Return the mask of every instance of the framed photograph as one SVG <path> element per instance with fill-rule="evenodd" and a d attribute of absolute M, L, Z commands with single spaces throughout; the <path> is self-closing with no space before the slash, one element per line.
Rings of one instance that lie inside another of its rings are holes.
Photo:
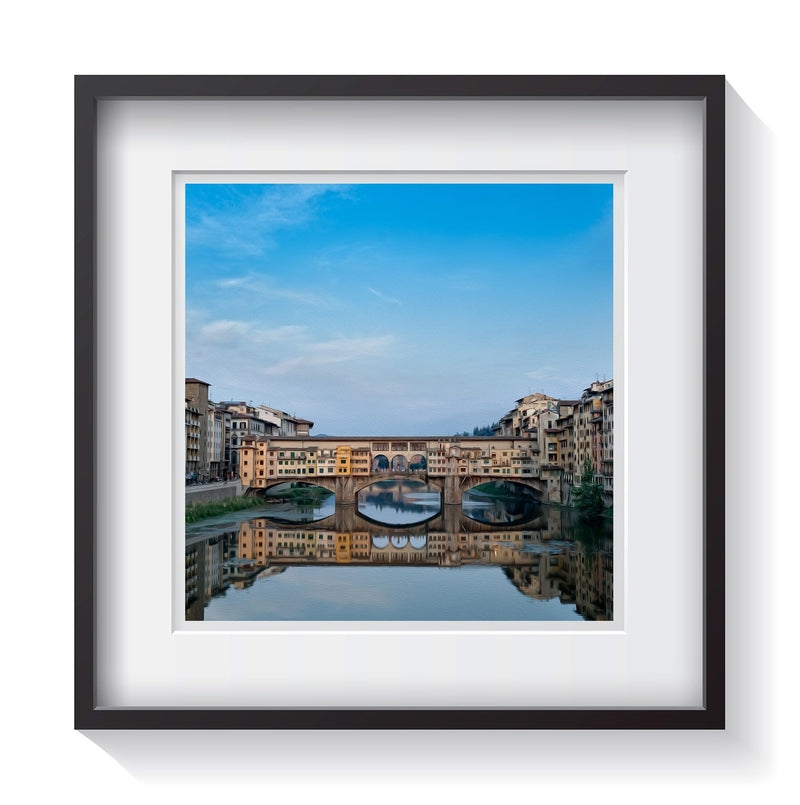
<path fill-rule="evenodd" d="M 76 80 L 76 728 L 265 729 L 724 729 L 724 78 L 712 76 L 78 76 Z"/>

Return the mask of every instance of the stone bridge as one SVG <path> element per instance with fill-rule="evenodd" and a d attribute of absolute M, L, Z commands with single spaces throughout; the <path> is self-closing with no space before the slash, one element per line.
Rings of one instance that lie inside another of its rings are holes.
<path fill-rule="evenodd" d="M 463 494 L 478 485 L 497 480 L 518 484 L 531 490 L 538 501 L 546 500 L 547 486 L 546 482 L 537 478 L 494 478 L 484 475 L 447 475 L 443 476 L 431 475 L 424 471 L 410 471 L 405 473 L 387 472 L 379 472 L 366 475 L 350 475 L 329 477 L 285 476 L 279 479 L 266 481 L 263 487 L 249 489 L 247 495 L 262 495 L 275 486 L 289 482 L 298 482 L 311 486 L 318 486 L 334 492 L 336 505 L 356 505 L 359 492 L 378 482 L 390 480 L 418 481 L 438 490 L 442 497 L 442 503 L 448 505 L 461 505 Z"/>
<path fill-rule="evenodd" d="M 425 535 L 431 532 L 437 532 L 453 534 L 476 533 L 485 533 L 492 534 L 504 530 L 546 530 L 548 526 L 548 515 L 539 510 L 530 520 L 513 522 L 508 524 L 487 524 L 473 519 L 465 515 L 460 505 L 444 504 L 436 514 L 421 522 L 406 524 L 390 524 L 382 523 L 366 516 L 354 507 L 346 506 L 338 507 L 334 513 L 328 517 L 309 524 L 315 528 L 330 528 L 339 533 L 349 533 L 367 530 L 372 536 L 397 534 L 410 535 Z"/>
<path fill-rule="evenodd" d="M 320 486 L 334 492 L 337 504 L 355 504 L 359 491 L 381 480 L 418 480 L 439 490 L 444 504 L 460 503 L 463 493 L 477 485 L 489 482 L 513 482 L 528 487 L 539 500 L 553 499 L 554 477 L 540 472 L 540 448 L 537 439 L 525 437 L 308 437 L 243 438 L 240 450 L 240 473 L 248 494 L 261 494 L 280 483 L 299 482 Z"/>

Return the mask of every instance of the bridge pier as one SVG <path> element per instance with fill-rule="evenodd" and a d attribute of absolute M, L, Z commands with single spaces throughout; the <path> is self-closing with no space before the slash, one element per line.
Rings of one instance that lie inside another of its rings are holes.
<path fill-rule="evenodd" d="M 355 477 L 350 475 L 336 477 L 334 485 L 335 501 L 336 505 L 355 505 L 357 501 L 357 495 L 355 491 Z"/>
<path fill-rule="evenodd" d="M 459 476 L 455 475 L 447 475 L 444 479 L 443 503 L 453 505 L 461 505 L 462 495 Z"/>

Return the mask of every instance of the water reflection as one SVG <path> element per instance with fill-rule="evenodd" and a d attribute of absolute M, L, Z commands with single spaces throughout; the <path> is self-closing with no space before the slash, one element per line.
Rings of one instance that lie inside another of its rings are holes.
<path fill-rule="evenodd" d="M 215 535 L 203 530 L 186 534 L 186 620 L 367 620 L 371 619 L 398 620 L 541 620 L 564 619 L 603 620 L 613 619 L 613 536 L 610 521 L 587 522 L 566 511 L 523 501 L 480 501 L 474 506 L 435 506 L 418 484 L 404 481 L 377 484 L 365 491 L 363 506 L 334 508 L 326 500 L 328 516 L 313 522 L 302 520 L 309 512 L 299 512 L 295 521 L 286 510 L 232 523 Z M 425 517 L 427 522 L 407 521 L 388 526 L 365 518 L 364 514 Z M 506 524 L 511 517 L 523 521 Z"/>
<path fill-rule="evenodd" d="M 295 523 L 310 523 L 329 517 L 335 513 L 335 499 L 333 494 L 318 487 L 310 487 L 314 492 L 307 498 L 294 499 L 288 496 L 282 497 L 279 492 L 268 499 L 270 518 L 276 522 Z M 297 487 L 292 491 L 297 492 Z"/>
<path fill-rule="evenodd" d="M 381 523 L 402 524 L 418 523 L 429 519 L 441 511 L 440 495 L 438 491 L 419 481 L 389 480 L 376 482 L 358 493 L 358 511 L 362 516 Z"/>
<path fill-rule="evenodd" d="M 533 502 L 527 502 L 515 504 L 502 503 L 496 506 L 482 502 L 471 505 L 465 502 L 464 508 L 465 515 L 479 522 L 495 525 L 512 524 L 521 524 L 534 519 L 539 513 L 539 506 Z"/>
<path fill-rule="evenodd" d="M 464 494 L 462 502 L 462 507 L 466 516 L 483 523 L 492 524 L 521 524 L 530 521 L 541 515 L 541 507 L 537 500 L 531 496 L 522 496 L 516 495 L 496 485 L 486 485 L 494 488 L 489 491 L 472 490 Z"/>

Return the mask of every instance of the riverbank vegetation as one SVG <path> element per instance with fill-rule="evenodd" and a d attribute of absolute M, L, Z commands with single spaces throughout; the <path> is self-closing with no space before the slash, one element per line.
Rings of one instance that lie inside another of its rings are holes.
<path fill-rule="evenodd" d="M 590 519 L 602 516 L 608 511 L 604 503 L 601 483 L 596 480 L 592 460 L 587 456 L 584 462 L 583 472 L 579 484 L 573 488 L 571 496 L 572 506 L 583 516 Z"/>
<path fill-rule="evenodd" d="M 234 497 L 216 501 L 193 503 L 187 503 L 185 507 L 185 523 L 192 523 L 215 516 L 251 508 L 264 507 L 266 502 L 263 498 L 251 497 Z"/>
<path fill-rule="evenodd" d="M 277 501 L 294 503 L 300 505 L 317 505 L 334 493 L 329 490 L 316 486 L 296 486 L 293 484 L 291 488 L 286 488 L 273 491 L 268 491 L 263 501 L 267 503 L 272 503 Z"/>
<path fill-rule="evenodd" d="M 299 505 L 318 505 L 333 493 L 320 487 L 302 487 L 293 485 L 292 488 L 285 488 L 278 491 L 267 492 L 265 496 L 250 496 L 234 497 L 216 501 L 193 503 L 187 503 L 185 509 L 185 522 L 190 523 L 220 515 L 253 508 L 263 508 L 282 503 L 291 503 Z"/>

